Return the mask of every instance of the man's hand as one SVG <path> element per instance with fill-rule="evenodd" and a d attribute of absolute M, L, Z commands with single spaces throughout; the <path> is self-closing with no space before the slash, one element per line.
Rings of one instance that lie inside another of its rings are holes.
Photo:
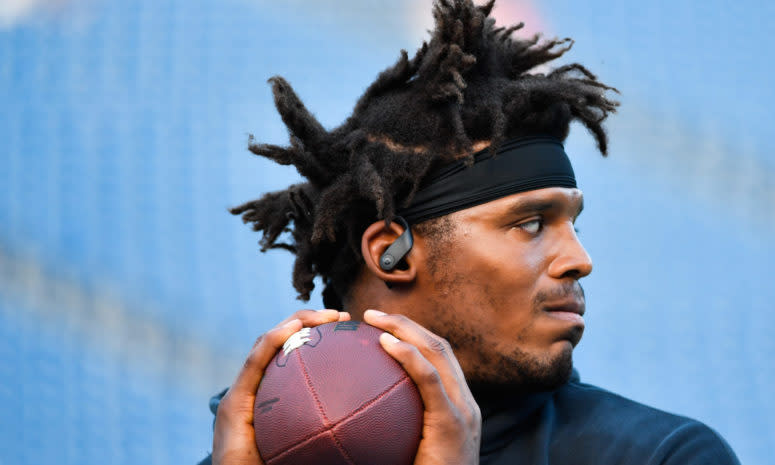
<path fill-rule="evenodd" d="M 387 332 L 380 336 L 380 342 L 384 349 L 402 365 L 417 386 L 424 404 L 424 414 L 422 436 L 414 465 L 444 464 L 465 465 L 478 464 L 481 432 L 481 413 L 466 382 L 460 366 L 448 342 L 403 315 L 390 315 L 374 310 L 367 310 L 364 314 L 364 321 Z"/>
<path fill-rule="evenodd" d="M 256 444 L 253 424 L 254 406 L 256 392 L 266 368 L 277 352 L 288 338 L 303 327 L 311 327 L 331 322 L 351 320 L 349 313 L 332 310 L 300 310 L 257 339 L 249 355 L 235 381 L 221 401 L 217 411 L 214 432 L 212 460 L 213 465 L 262 465 Z"/>

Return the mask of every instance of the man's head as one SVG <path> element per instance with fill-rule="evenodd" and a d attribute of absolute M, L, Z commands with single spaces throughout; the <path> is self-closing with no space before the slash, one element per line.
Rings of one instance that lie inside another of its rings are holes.
<path fill-rule="evenodd" d="M 271 78 L 276 105 L 291 134 L 291 147 L 250 143 L 251 151 L 284 164 L 293 164 L 308 181 L 231 209 L 263 234 L 262 249 L 285 248 L 297 255 L 292 279 L 301 299 L 308 299 L 316 276 L 323 277 L 325 306 L 361 312 L 364 305 L 382 306 L 385 311 L 402 311 L 453 343 L 470 380 L 533 382 L 539 386 L 553 378 L 548 367 L 570 366 L 570 350 L 577 342 L 583 328 L 544 312 L 549 306 L 576 305 L 582 300 L 577 280 L 590 272 L 589 260 L 577 241 L 571 225 L 580 207 L 580 191 L 569 187 L 554 187 L 517 193 L 431 220 L 411 224 L 417 238 L 407 264 L 387 275 L 371 262 L 373 252 L 387 246 L 401 231 L 391 220 L 398 210 L 409 207 L 429 172 L 464 158 L 471 165 L 475 148 L 490 146 L 494 152 L 508 138 L 541 135 L 564 141 L 572 119 L 582 122 L 594 136 L 605 155 L 607 140 L 601 123 L 618 104 L 605 96 L 609 89 L 579 64 L 564 65 L 545 74 L 529 72 L 567 52 L 570 39 L 540 42 L 538 37 L 526 40 L 511 36 L 520 26 L 499 29 L 489 16 L 494 0 L 476 8 L 470 0 L 437 1 L 433 9 L 437 27 L 411 60 L 403 50 L 400 60 L 382 73 L 359 100 L 350 118 L 337 128 L 327 132 L 306 109 L 287 83 L 280 77 Z M 513 214 L 519 205 L 543 206 L 541 210 L 520 218 Z M 280 237 L 288 231 L 292 240 L 283 244 Z"/>
<path fill-rule="evenodd" d="M 572 365 L 571 355 L 583 332 L 584 295 L 578 280 L 592 272 L 592 262 L 576 236 L 574 223 L 583 207 L 582 193 L 577 189 L 553 187 L 513 194 L 449 214 L 415 229 L 415 243 L 402 268 L 387 272 L 380 269 L 376 260 L 403 229 L 394 224 L 388 229 L 380 221 L 367 228 L 362 238 L 362 251 L 366 265 L 354 286 L 353 305 L 355 309 L 377 308 L 407 315 L 425 327 L 449 340 L 471 386 L 505 385 L 531 391 L 552 388 L 567 379 Z"/>

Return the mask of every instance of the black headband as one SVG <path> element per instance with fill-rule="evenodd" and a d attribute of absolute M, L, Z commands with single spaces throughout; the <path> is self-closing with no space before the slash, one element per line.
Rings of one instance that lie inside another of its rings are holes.
<path fill-rule="evenodd" d="M 516 139 L 506 142 L 497 149 L 495 157 L 488 148 L 476 153 L 473 166 L 466 166 L 465 161 L 459 161 L 430 172 L 409 207 L 399 210 L 398 215 L 404 217 L 411 225 L 494 200 L 511 194 L 549 187 L 562 187 L 577 188 L 575 176 L 569 160 L 560 141 L 551 137 L 542 136 Z"/>

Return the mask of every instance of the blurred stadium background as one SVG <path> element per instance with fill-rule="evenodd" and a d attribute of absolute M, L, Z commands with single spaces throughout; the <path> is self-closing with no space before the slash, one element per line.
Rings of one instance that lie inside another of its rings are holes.
<path fill-rule="evenodd" d="M 366 85 L 405 48 L 414 52 L 431 24 L 429 0 L 360 1 L 176 0 L 1 0 L 0 5 L 0 389 L 0 464 L 194 464 L 210 450 L 212 418 L 207 398 L 229 384 L 254 338 L 304 303 L 296 301 L 290 282 L 290 254 L 257 252 L 257 237 L 225 208 L 296 181 L 296 172 L 248 155 L 247 133 L 262 141 L 285 143 L 288 135 L 274 109 L 266 79 L 275 74 L 286 76 L 325 125 L 341 123 Z M 501 0 L 495 16 L 505 23 L 528 21 L 527 31 L 574 37 L 577 45 L 564 61 L 579 61 L 621 90 L 622 112 L 610 120 L 611 157 L 600 158 L 582 127 L 576 126 L 567 144 L 586 196 L 586 209 L 579 222 L 582 237 L 597 266 L 585 285 L 588 298 L 587 331 L 575 358 L 582 379 L 643 402 L 705 421 L 724 435 L 745 464 L 771 464 L 775 439 L 774 362 L 775 173 L 771 33 L 775 4 L 748 0 L 626 2 L 599 0 L 585 2 Z M 318 294 L 309 305 L 321 306 Z"/>

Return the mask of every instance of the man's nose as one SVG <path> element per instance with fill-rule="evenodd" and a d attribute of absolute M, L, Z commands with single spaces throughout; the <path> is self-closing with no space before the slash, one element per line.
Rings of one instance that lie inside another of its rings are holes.
<path fill-rule="evenodd" d="M 558 279 L 569 277 L 575 279 L 579 279 L 588 275 L 592 272 L 593 266 L 591 258 L 579 240 L 572 223 L 568 223 L 568 227 L 564 227 L 558 239 L 556 252 L 549 268 L 549 275 Z"/>

